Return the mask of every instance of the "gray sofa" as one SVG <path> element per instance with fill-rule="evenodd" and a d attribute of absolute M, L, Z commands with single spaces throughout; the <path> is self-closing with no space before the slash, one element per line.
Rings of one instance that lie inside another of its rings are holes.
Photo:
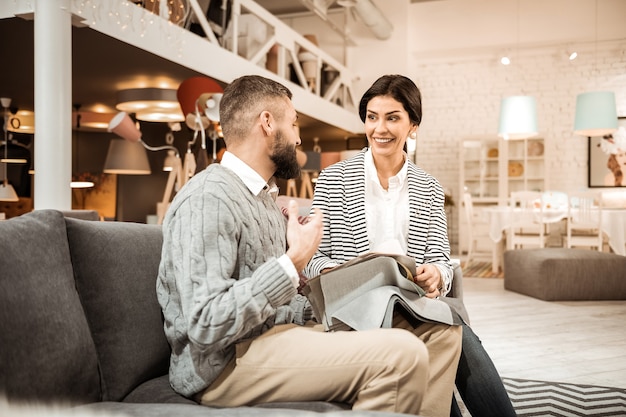
<path fill-rule="evenodd" d="M 266 404 L 261 406 L 223 409 L 204 407 L 175 393 L 170 387 L 167 375 L 170 350 L 164 334 L 161 311 L 156 298 L 155 288 L 157 272 L 160 259 L 162 238 L 160 226 L 132 223 L 92 221 L 70 218 L 56 210 L 41 210 L 0 222 L 0 399 L 5 396 L 11 404 L 21 401 L 69 404 L 72 408 L 105 411 L 111 413 L 138 416 L 305 416 L 324 412 L 328 415 L 390 416 L 399 414 L 349 410 L 347 405 L 322 402 Z"/>

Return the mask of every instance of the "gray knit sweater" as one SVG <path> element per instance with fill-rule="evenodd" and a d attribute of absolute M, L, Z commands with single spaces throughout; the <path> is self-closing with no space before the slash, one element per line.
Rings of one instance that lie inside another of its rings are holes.
<path fill-rule="evenodd" d="M 295 322 L 300 324 L 310 316 L 310 306 L 304 297 L 298 295 L 290 279 L 276 259 L 286 252 L 286 225 L 284 217 L 269 194 L 263 191 L 257 196 L 253 195 L 236 174 L 218 164 L 212 164 L 189 181 L 175 197 L 164 219 L 162 256 L 157 283 L 157 295 L 164 314 L 164 329 L 172 350 L 170 364 L 170 382 L 174 390 L 185 396 L 191 396 L 207 388 L 217 377 L 234 354 L 236 343 L 259 335 L 274 325 Z"/>

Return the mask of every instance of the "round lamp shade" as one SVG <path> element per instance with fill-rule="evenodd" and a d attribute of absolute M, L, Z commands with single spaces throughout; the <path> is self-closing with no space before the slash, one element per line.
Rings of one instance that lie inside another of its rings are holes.
<path fill-rule="evenodd" d="M 590 137 L 610 134 L 618 128 L 615 93 L 611 92 L 589 92 L 578 94 L 576 102 L 576 110 L 574 128 L 574 133 L 578 135 Z"/>
<path fill-rule="evenodd" d="M 148 88 L 135 88 L 122 90 L 117 92 L 117 100 L 116 109 L 128 113 L 135 113 L 137 119 L 140 120 L 156 122 L 172 122 L 184 120 L 177 97 L 177 90 L 171 89 L 147 87 Z"/>
<path fill-rule="evenodd" d="M 537 122 L 536 103 L 535 98 L 531 96 L 511 96 L 502 99 L 499 123 L 498 135 L 505 139 L 522 139 L 535 136 L 538 132 Z"/>

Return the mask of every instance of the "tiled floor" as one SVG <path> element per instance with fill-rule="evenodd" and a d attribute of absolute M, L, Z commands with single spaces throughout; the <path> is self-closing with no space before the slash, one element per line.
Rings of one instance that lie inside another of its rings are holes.
<path fill-rule="evenodd" d="M 480 337 L 501 375 L 507 377 L 596 385 L 626 388 L 626 301 L 547 302 L 505 290 L 502 279 L 464 278 L 464 297 L 474 331 Z"/>

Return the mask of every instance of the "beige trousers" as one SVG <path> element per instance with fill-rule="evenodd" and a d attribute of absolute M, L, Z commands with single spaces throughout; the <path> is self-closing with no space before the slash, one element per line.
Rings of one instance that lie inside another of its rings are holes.
<path fill-rule="evenodd" d="M 324 332 L 321 325 L 312 326 L 279 325 L 255 339 L 237 345 L 236 357 L 206 391 L 196 396 L 199 402 L 206 405 L 230 407 L 272 402 L 299 401 L 330 401 L 352 403 L 353 409 L 387 411 L 422 415 L 428 417 L 449 417 L 456 372 L 461 349 L 461 327 L 427 323 L 414 328 L 400 316 L 396 315 L 393 328 L 362 331 Z"/>

